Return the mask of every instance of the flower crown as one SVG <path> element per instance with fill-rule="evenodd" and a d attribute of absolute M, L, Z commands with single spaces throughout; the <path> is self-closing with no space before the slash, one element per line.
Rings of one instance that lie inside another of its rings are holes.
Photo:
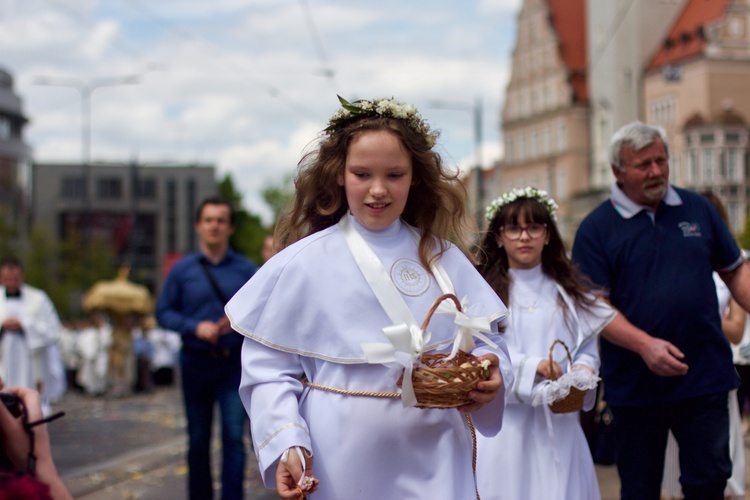
<path fill-rule="evenodd" d="M 423 136 L 429 147 L 435 146 L 438 133 L 430 131 L 430 127 L 421 117 L 415 106 L 407 103 L 403 103 L 392 98 L 386 98 L 371 100 L 360 100 L 350 103 L 340 96 L 337 96 L 342 106 L 330 119 L 324 131 L 329 137 L 350 123 L 361 118 L 379 116 L 402 120 L 410 127 Z"/>
<path fill-rule="evenodd" d="M 558 208 L 557 204 L 553 199 L 549 197 L 546 191 L 537 189 L 532 187 L 526 187 L 524 188 L 515 188 L 503 194 L 492 202 L 486 209 L 485 216 L 486 220 L 491 222 L 495 217 L 499 209 L 504 206 L 512 203 L 519 199 L 525 198 L 534 199 L 541 203 L 548 211 L 553 219 L 555 219 L 555 214 Z"/>

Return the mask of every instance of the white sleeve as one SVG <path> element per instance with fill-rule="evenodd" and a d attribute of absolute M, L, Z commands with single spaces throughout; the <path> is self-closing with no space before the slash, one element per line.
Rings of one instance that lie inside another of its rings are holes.
<path fill-rule="evenodd" d="M 41 303 L 37 312 L 32 318 L 25 318 L 22 325 L 25 331 L 28 344 L 30 349 L 37 349 L 54 344 L 59 338 L 62 327 L 59 317 L 51 301 L 47 295 L 42 292 L 37 292 L 43 295 L 40 297 Z"/>
<path fill-rule="evenodd" d="M 498 348 L 494 349 L 483 343 L 472 353 L 480 357 L 482 354 L 493 353 L 497 355 L 499 359 L 499 367 L 502 378 L 502 385 L 495 398 L 489 403 L 471 414 L 472 420 L 477 430 L 483 435 L 491 437 L 497 434 L 502 429 L 502 419 L 504 412 L 507 397 L 511 392 L 514 382 L 514 378 L 511 360 L 507 345 L 504 339 L 499 335 L 492 335 L 492 340 L 498 344 Z"/>
<path fill-rule="evenodd" d="M 299 381 L 303 373 L 299 356 L 270 348 L 253 340 L 245 338 L 242 350 L 242 375 L 239 391 L 240 397 L 251 421 L 251 433 L 256 455 L 265 486 L 272 489 L 276 489 L 276 481 L 275 477 L 278 460 L 285 450 L 293 446 L 300 446 L 312 451 L 308 427 L 299 412 L 299 399 L 305 386 Z"/>

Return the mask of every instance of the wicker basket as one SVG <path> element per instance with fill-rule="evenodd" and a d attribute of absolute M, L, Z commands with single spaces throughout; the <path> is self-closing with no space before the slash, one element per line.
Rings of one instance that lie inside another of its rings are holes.
<path fill-rule="evenodd" d="M 451 359 L 445 359 L 450 355 L 443 353 L 422 355 L 420 366 L 415 368 L 412 373 L 412 382 L 418 408 L 453 408 L 473 403 L 468 394 L 471 390 L 475 389 L 478 382 L 486 379 L 485 370 L 480 364 L 476 356 L 459 350 L 456 356 Z M 426 329 L 433 314 L 442 301 L 448 299 L 453 300 L 458 310 L 462 311 L 459 299 L 454 294 L 444 294 L 437 299 L 429 311 L 421 327 L 422 331 Z"/>
<path fill-rule="evenodd" d="M 566 413 L 580 411 L 583 407 L 584 401 L 584 397 L 587 391 L 582 390 L 575 387 L 571 386 L 568 395 L 562 399 L 549 404 L 550 408 L 553 413 Z M 553 357 L 553 351 L 556 344 L 562 345 L 566 352 L 567 357 L 572 367 L 572 359 L 567 345 L 559 339 L 554 341 L 550 347 L 549 356 L 549 362 L 550 380 L 558 380 L 552 369 Z"/>

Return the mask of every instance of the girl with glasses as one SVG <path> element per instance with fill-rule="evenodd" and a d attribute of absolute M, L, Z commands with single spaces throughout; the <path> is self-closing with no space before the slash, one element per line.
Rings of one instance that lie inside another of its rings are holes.
<path fill-rule="evenodd" d="M 510 352 L 515 376 L 514 386 L 508 397 L 502 432 L 493 438 L 478 437 L 478 491 L 483 500 L 498 498 L 593 499 L 600 498 L 596 473 L 587 442 L 580 424 L 578 411 L 554 414 L 540 396 L 551 379 L 555 380 L 568 371 L 585 370 L 595 386 L 600 363 L 596 337 L 617 315 L 616 311 L 590 294 L 567 254 L 553 217 L 558 205 L 543 191 L 528 187 L 513 190 L 496 199 L 487 209 L 488 230 L 483 238 L 477 255 L 478 269 L 510 310 L 510 327 L 503 333 Z M 548 355 L 555 340 L 563 341 L 572 359 L 571 367 L 564 348 L 555 348 L 551 363 Z M 586 393 L 584 408 L 591 409 L 595 401 L 595 389 Z"/>

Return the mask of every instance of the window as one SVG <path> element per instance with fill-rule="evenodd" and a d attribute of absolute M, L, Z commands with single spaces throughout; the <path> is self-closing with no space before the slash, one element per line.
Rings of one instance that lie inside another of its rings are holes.
<path fill-rule="evenodd" d="M 697 183 L 699 179 L 699 166 L 698 155 L 697 151 L 690 151 L 689 154 L 688 169 L 689 167 L 689 176 L 688 180 L 691 182 Z"/>
<path fill-rule="evenodd" d="M 702 156 L 703 163 L 704 183 L 712 183 L 714 180 L 715 165 L 714 164 L 714 154 L 713 150 L 704 150 Z"/>
<path fill-rule="evenodd" d="M 506 145 L 505 157 L 507 162 L 513 162 L 514 158 L 514 148 L 513 139 L 510 137 L 506 137 L 505 141 Z"/>
<path fill-rule="evenodd" d="M 81 176 L 62 177 L 61 194 L 62 199 L 84 199 L 86 196 L 86 191 L 85 178 Z"/>
<path fill-rule="evenodd" d="M 542 152 L 544 156 L 548 156 L 551 152 L 551 127 L 548 125 L 544 125 L 542 132 Z"/>
<path fill-rule="evenodd" d="M 11 138 L 11 129 L 12 131 L 11 123 L 9 118 L 4 116 L 0 116 L 0 140 L 6 141 Z"/>
<path fill-rule="evenodd" d="M 154 200 L 156 197 L 156 182 L 154 178 L 137 178 L 135 185 L 135 194 L 138 199 L 150 200 Z"/>
<path fill-rule="evenodd" d="M 567 128 L 565 122 L 561 121 L 558 125 L 557 136 L 557 148 L 558 152 L 564 151 L 567 147 Z"/>
<path fill-rule="evenodd" d="M 118 178 L 99 178 L 96 183 L 97 189 L 97 197 L 100 199 L 120 199 L 122 196 L 122 181 Z"/>
<path fill-rule="evenodd" d="M 703 133 L 701 134 L 700 135 L 700 143 L 703 144 L 711 144 L 715 141 L 715 137 L 713 133 Z"/>
<path fill-rule="evenodd" d="M 737 150 L 733 149 L 729 149 L 726 153 L 726 172 L 727 180 L 732 181 L 739 181 L 739 158 Z"/>
<path fill-rule="evenodd" d="M 538 141 L 538 133 L 536 130 L 532 130 L 530 134 L 530 151 L 529 155 L 531 159 L 537 158 L 539 156 Z"/>

